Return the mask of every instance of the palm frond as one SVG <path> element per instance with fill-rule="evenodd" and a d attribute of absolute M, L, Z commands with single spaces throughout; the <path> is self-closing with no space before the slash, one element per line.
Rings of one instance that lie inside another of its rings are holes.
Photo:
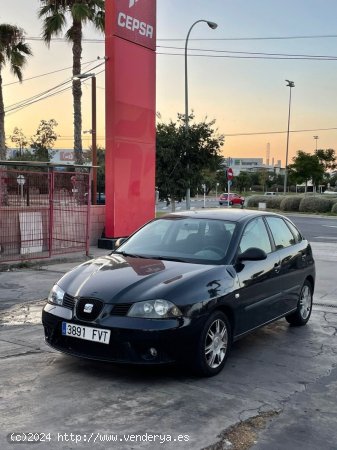
<path fill-rule="evenodd" d="M 89 20 L 92 20 L 93 16 L 93 12 L 89 5 L 82 3 L 74 3 L 74 4 L 71 9 L 71 14 L 74 21 L 78 22 L 85 23 Z"/>
<path fill-rule="evenodd" d="M 43 27 L 43 31 L 42 35 L 44 40 L 49 44 L 53 35 L 59 35 L 62 31 L 62 30 L 66 23 L 66 19 L 64 14 L 62 13 L 58 13 L 53 15 L 45 17 Z"/>
<path fill-rule="evenodd" d="M 94 17 L 93 22 L 96 29 L 104 33 L 105 29 L 105 12 L 103 11 L 98 11 Z"/>
<path fill-rule="evenodd" d="M 16 46 L 16 50 L 26 55 L 31 55 L 33 54 L 31 49 L 30 45 L 23 42 L 19 42 Z"/>
<path fill-rule="evenodd" d="M 10 69 L 13 74 L 17 77 L 20 82 L 22 82 L 22 71 L 20 66 L 15 65 L 11 65 L 11 69 Z"/>

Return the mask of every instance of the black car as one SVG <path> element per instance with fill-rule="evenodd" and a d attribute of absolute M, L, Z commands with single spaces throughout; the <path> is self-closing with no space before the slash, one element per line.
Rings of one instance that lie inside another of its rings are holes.
<path fill-rule="evenodd" d="M 232 342 L 260 327 L 283 317 L 292 325 L 305 325 L 310 318 L 315 281 L 315 266 L 310 245 L 290 220 L 280 215 L 264 212 L 232 209 L 228 210 L 207 210 L 170 214 L 150 222 L 131 236 L 109 255 L 83 263 L 62 277 L 52 289 L 42 315 L 46 342 L 55 349 L 76 356 L 100 360 L 129 363 L 153 364 L 182 362 L 206 376 L 215 375 L 224 367 Z"/>

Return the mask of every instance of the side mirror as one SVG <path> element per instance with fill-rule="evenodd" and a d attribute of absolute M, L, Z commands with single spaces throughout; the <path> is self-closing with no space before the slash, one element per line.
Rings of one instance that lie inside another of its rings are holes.
<path fill-rule="evenodd" d="M 245 261 L 243 260 L 250 261 L 255 261 L 264 260 L 267 258 L 267 254 L 261 249 L 253 247 L 251 247 L 241 254 L 238 255 L 238 261 Z"/>
<path fill-rule="evenodd" d="M 114 249 L 116 249 L 122 245 L 127 239 L 128 238 L 119 238 L 115 241 L 114 245 Z"/>

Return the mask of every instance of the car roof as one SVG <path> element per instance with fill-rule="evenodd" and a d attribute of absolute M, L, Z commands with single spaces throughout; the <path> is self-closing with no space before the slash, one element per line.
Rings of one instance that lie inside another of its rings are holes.
<path fill-rule="evenodd" d="M 262 211 L 243 209 L 230 208 L 226 209 L 212 209 L 194 210 L 179 212 L 171 213 L 161 217 L 163 218 L 172 217 L 186 217 L 207 219 L 211 219 L 224 220 L 238 222 L 244 222 L 249 220 L 252 218 L 262 216 L 280 216 L 280 215 L 273 213 Z"/>

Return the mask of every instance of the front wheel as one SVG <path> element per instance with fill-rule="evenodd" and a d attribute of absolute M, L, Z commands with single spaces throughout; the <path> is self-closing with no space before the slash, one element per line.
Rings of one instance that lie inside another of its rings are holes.
<path fill-rule="evenodd" d="M 296 326 L 300 326 L 305 325 L 308 321 L 310 317 L 312 309 L 313 297 L 313 291 L 311 283 L 307 279 L 303 285 L 301 291 L 296 311 L 285 317 L 288 323 Z"/>
<path fill-rule="evenodd" d="M 230 350 L 231 340 L 231 330 L 229 322 L 225 314 L 219 311 L 216 311 L 209 317 L 204 326 L 198 342 L 195 356 L 194 367 L 198 374 L 205 376 L 213 376 L 219 373 L 223 369 Z"/>

